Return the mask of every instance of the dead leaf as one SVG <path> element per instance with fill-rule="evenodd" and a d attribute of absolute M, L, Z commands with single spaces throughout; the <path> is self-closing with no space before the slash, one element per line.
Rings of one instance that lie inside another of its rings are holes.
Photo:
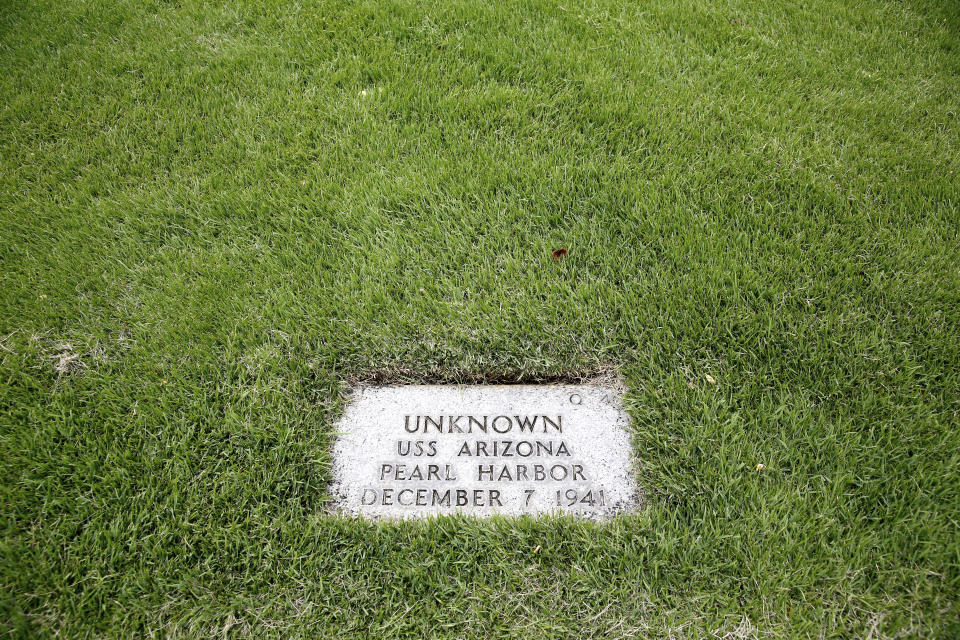
<path fill-rule="evenodd" d="M 567 257 L 568 252 L 566 248 L 558 248 L 553 251 L 552 254 L 553 259 L 557 261 Z"/>
<path fill-rule="evenodd" d="M 238 623 L 233 613 L 231 612 L 228 616 L 226 620 L 222 629 L 222 634 L 224 639 L 228 638 L 229 631 Z"/>
<path fill-rule="evenodd" d="M 692 379 L 687 381 L 688 387 L 692 389 L 696 389 L 696 385 L 694 381 Z"/>
<path fill-rule="evenodd" d="M 56 361 L 53 366 L 57 373 L 61 375 L 81 370 L 87 368 L 87 365 L 79 359 L 81 354 L 73 351 L 70 344 L 64 343 L 58 347 L 60 351 L 56 354 L 49 357 Z"/>
<path fill-rule="evenodd" d="M 705 374 L 705 380 L 709 383 L 713 385 L 717 384 L 717 381 L 709 374 Z"/>

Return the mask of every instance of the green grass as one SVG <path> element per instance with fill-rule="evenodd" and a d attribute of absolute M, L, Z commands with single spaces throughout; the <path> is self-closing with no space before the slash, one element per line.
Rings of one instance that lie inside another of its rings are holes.
<path fill-rule="evenodd" d="M 960 634 L 960 7 L 954 0 L 753 2 L 360 2 L 247 3 L 242 8 L 195 2 L 8 2 L 0 9 L 0 633 L 28 637 L 949 638 Z M 645 510 L 605 526 L 560 519 L 369 523 L 325 516 L 331 429 L 351 379 L 530 380 L 581 374 L 613 366 L 625 376 Z M 556 263 L 549 253 L 562 245 L 570 256 Z"/>

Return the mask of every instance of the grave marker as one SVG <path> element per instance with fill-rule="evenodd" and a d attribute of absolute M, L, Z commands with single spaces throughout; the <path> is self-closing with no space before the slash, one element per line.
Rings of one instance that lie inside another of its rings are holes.
<path fill-rule="evenodd" d="M 601 520 L 636 508 L 636 486 L 632 468 L 627 416 L 622 406 L 622 392 L 611 385 L 419 385 L 360 387 L 356 389 L 339 423 L 334 450 L 334 483 L 331 490 L 338 510 L 344 513 L 375 517 L 406 518 L 440 514 L 503 515 L 566 513 Z"/>

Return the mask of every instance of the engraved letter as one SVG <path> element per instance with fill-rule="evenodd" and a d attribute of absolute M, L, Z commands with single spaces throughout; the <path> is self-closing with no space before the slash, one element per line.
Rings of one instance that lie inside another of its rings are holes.
<path fill-rule="evenodd" d="M 538 416 L 533 416 L 532 420 L 531 422 L 530 416 L 515 416 L 515 420 L 518 422 L 520 432 L 529 431 L 527 432 L 533 433 L 537 422 Z"/>
<path fill-rule="evenodd" d="M 456 419 L 452 416 L 448 416 L 448 433 L 453 433 L 455 429 L 459 433 L 464 433 L 463 429 L 457 424 L 464 416 L 456 416 Z"/>
<path fill-rule="evenodd" d="M 547 425 L 548 423 L 553 426 L 558 433 L 562 433 L 562 416 L 558 414 L 556 422 L 555 422 L 545 415 L 542 416 L 543 420 L 544 432 L 545 434 L 547 431 Z"/>
<path fill-rule="evenodd" d="M 488 426 L 487 423 L 488 416 L 483 416 L 483 420 L 482 422 L 473 416 L 468 416 L 468 433 L 472 433 L 472 428 L 475 423 L 479 429 L 485 433 L 487 433 Z"/>
<path fill-rule="evenodd" d="M 417 418 L 416 423 L 411 429 L 410 420 L 411 415 L 405 415 L 405 430 L 409 433 L 415 433 L 418 429 L 419 419 L 419 415 Z"/>

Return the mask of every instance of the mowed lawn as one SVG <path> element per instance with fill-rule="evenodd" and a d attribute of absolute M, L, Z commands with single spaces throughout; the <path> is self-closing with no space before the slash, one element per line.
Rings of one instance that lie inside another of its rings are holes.
<path fill-rule="evenodd" d="M 7 2 L 0 9 L 0 632 L 11 637 L 128 638 L 957 638 L 960 630 L 960 7 L 954 0 L 437 2 Z M 569 519 L 443 519 L 391 524 L 337 518 L 326 505 L 332 428 L 355 381 L 565 381 L 613 369 L 625 379 L 643 510 L 603 526 Z"/>

